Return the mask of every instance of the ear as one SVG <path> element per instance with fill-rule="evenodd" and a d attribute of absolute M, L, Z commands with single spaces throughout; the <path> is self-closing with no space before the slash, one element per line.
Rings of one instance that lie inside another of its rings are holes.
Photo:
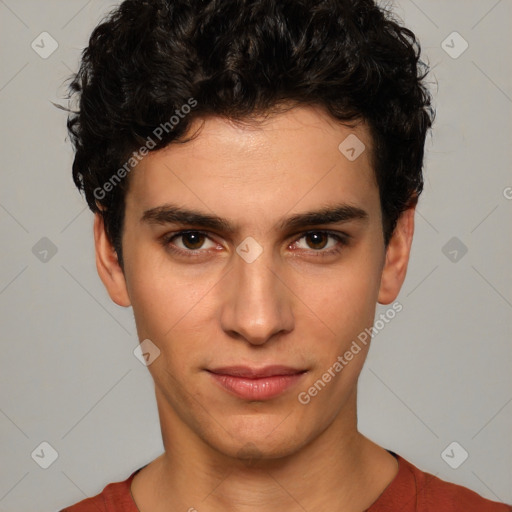
<path fill-rule="evenodd" d="M 413 206 L 404 211 L 398 219 L 397 224 L 389 242 L 386 252 L 386 258 L 382 272 L 378 300 L 379 304 L 389 304 L 396 299 L 404 281 L 406 274 L 410 253 L 414 230 L 414 221 L 415 207 Z"/>
<path fill-rule="evenodd" d="M 127 290 L 124 273 L 118 261 L 117 255 L 106 233 L 103 219 L 100 213 L 96 213 L 94 221 L 94 237 L 95 243 L 96 265 L 98 273 L 111 299 L 120 306 L 127 307 L 131 305 Z"/>

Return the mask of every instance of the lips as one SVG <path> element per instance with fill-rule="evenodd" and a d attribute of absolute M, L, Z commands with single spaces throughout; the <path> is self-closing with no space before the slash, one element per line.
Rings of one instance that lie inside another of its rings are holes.
<path fill-rule="evenodd" d="M 216 368 L 211 370 L 207 370 L 212 377 L 223 389 L 231 394 L 243 399 L 255 401 L 267 400 L 279 396 L 292 387 L 303 377 L 307 370 L 293 368 L 287 366 L 273 365 L 261 368 L 257 368 L 244 366 L 233 366 Z"/>
<path fill-rule="evenodd" d="M 259 369 L 243 366 L 234 366 L 217 368 L 209 371 L 212 373 L 222 375 L 227 375 L 235 377 L 242 377 L 254 379 L 266 377 L 280 376 L 293 375 L 302 373 L 306 370 L 295 369 L 291 367 L 276 365 L 268 366 Z"/>

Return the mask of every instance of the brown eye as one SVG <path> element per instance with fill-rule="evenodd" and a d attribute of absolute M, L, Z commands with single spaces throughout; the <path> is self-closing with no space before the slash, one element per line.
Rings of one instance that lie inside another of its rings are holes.
<path fill-rule="evenodd" d="M 178 237 L 182 239 L 182 243 L 184 247 L 190 250 L 196 250 L 201 248 L 204 243 L 206 236 L 201 233 L 197 232 L 190 232 L 188 233 L 183 233 Z"/>
<path fill-rule="evenodd" d="M 348 236 L 340 233 L 335 233 L 327 231 L 310 231 L 303 234 L 294 244 L 295 248 L 306 251 L 315 256 L 327 256 L 335 254 L 341 251 L 348 243 Z"/>
<path fill-rule="evenodd" d="M 328 242 L 329 236 L 327 233 L 317 232 L 307 234 L 304 238 L 307 240 L 307 244 L 311 249 L 320 250 L 325 248 Z"/>
<path fill-rule="evenodd" d="M 209 233 L 195 230 L 187 230 L 168 234 L 161 238 L 161 242 L 166 250 L 180 257 L 194 258 L 199 257 L 206 257 L 211 256 L 212 250 L 219 250 L 219 246 L 209 235 Z"/>

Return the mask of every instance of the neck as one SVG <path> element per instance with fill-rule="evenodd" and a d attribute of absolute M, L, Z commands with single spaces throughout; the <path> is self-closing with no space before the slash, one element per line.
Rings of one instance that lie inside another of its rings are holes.
<path fill-rule="evenodd" d="M 356 392 L 344 409 L 325 430 L 312 441 L 291 454 L 278 458 L 251 458 L 249 452 L 243 459 L 230 457 L 214 449 L 195 436 L 173 415 L 163 413 L 161 398 L 157 394 L 165 452 L 137 475 L 132 484 L 132 494 L 141 512 L 179 510 L 206 512 L 235 511 L 250 512 L 296 511 L 321 511 L 333 509 L 332 503 L 336 503 L 336 510 L 365 510 L 375 501 L 396 474 L 398 466 L 394 457 L 358 432 L 356 426 Z"/>

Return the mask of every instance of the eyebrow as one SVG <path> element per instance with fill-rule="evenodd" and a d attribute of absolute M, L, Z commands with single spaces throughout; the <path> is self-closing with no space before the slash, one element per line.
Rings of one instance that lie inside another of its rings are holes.
<path fill-rule="evenodd" d="M 140 222 L 160 225 L 173 223 L 192 226 L 199 226 L 206 229 L 211 229 L 223 232 L 237 232 L 237 226 L 227 219 L 214 215 L 192 210 L 171 204 L 166 204 L 144 211 Z M 346 204 L 340 204 L 333 206 L 328 206 L 312 211 L 295 214 L 278 222 L 276 228 L 284 231 L 309 226 L 347 222 L 355 220 L 366 220 L 370 217 L 366 211 L 358 207 Z"/>

